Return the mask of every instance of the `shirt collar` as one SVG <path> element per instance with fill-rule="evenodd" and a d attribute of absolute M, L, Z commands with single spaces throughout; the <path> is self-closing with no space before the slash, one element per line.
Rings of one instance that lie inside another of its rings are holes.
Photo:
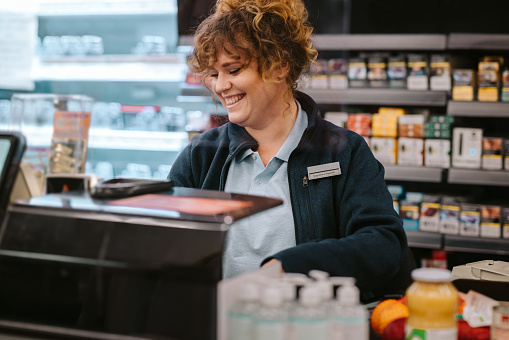
<path fill-rule="evenodd" d="M 296 120 L 292 129 L 290 133 L 278 152 L 274 157 L 286 162 L 288 161 L 290 155 L 297 146 L 308 124 L 308 118 L 306 113 L 302 109 L 300 102 L 296 101 L 298 112 Z M 249 148 L 239 154 L 236 158 L 236 162 L 240 163 L 247 157 L 255 153 Z"/>

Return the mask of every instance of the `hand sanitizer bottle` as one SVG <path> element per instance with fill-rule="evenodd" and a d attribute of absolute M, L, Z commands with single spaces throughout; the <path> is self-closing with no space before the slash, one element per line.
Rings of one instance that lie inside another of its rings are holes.
<path fill-rule="evenodd" d="M 229 327 L 229 340 L 248 340 L 252 339 L 254 331 L 254 314 L 259 307 L 259 288 L 254 282 L 248 282 L 239 290 L 238 300 L 229 311 L 228 315 Z"/>
<path fill-rule="evenodd" d="M 349 281 L 345 281 L 342 286 L 338 288 L 337 295 L 338 301 L 332 311 L 330 320 L 331 326 L 331 340 L 347 340 L 351 339 L 360 340 L 369 340 L 369 314 L 366 308 L 360 303 L 359 292 L 358 288 L 354 284 L 354 280 Z"/>
<path fill-rule="evenodd" d="M 324 304 L 322 302 L 322 297 L 320 291 L 320 287 L 314 283 L 301 289 L 299 302 L 291 314 L 290 318 L 291 326 L 292 340 L 307 340 L 311 339 L 316 340 L 327 340 L 327 316 Z"/>
<path fill-rule="evenodd" d="M 287 316 L 283 306 L 283 296 L 281 290 L 276 286 L 272 285 L 267 287 L 262 291 L 261 298 L 261 307 L 255 312 L 254 325 L 254 340 L 285 340 L 286 336 Z"/>

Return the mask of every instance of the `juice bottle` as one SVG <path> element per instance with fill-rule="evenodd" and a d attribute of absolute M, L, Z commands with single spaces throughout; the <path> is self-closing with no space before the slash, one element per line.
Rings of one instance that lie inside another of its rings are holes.
<path fill-rule="evenodd" d="M 457 340 L 457 323 L 455 313 L 457 306 L 458 292 L 451 282 L 452 278 L 452 274 L 449 270 L 434 268 L 420 268 L 412 271 L 412 277 L 414 281 L 407 290 L 406 294 L 409 313 L 405 331 L 407 340 Z"/>

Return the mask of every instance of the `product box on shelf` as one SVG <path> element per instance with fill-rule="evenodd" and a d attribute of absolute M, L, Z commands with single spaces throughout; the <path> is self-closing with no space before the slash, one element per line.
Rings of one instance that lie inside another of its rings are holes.
<path fill-rule="evenodd" d="M 476 71 L 472 69 L 454 69 L 453 72 L 453 80 L 452 99 L 456 101 L 473 101 L 475 98 L 476 78 Z"/>
<path fill-rule="evenodd" d="M 403 222 L 403 228 L 406 230 L 419 230 L 420 206 L 420 202 L 415 200 L 405 199 L 400 202 L 400 216 Z"/>
<path fill-rule="evenodd" d="M 430 89 L 440 91 L 451 91 L 451 67 L 447 55 L 439 55 L 431 55 L 430 62 Z"/>
<path fill-rule="evenodd" d="M 387 74 L 389 81 L 389 87 L 391 88 L 402 89 L 406 88 L 407 69 L 406 60 L 404 55 L 397 55 L 395 56 L 390 56 L 388 59 L 388 67 Z"/>
<path fill-rule="evenodd" d="M 436 139 L 426 139 L 424 143 L 424 165 L 428 167 L 434 167 L 449 168 L 451 163 L 450 158 L 450 154 L 451 144 L 450 140 Z"/>
<path fill-rule="evenodd" d="M 509 67 L 506 67 L 502 73 L 502 84 L 501 97 L 501 101 L 505 102 L 509 102 Z"/>
<path fill-rule="evenodd" d="M 509 139 L 505 139 L 503 140 L 504 164 L 504 169 L 507 171 L 509 171 Z"/>
<path fill-rule="evenodd" d="M 504 207 L 502 210 L 502 237 L 505 238 L 509 238 L 509 207 Z"/>
<path fill-rule="evenodd" d="M 328 61 L 329 79 L 329 88 L 334 89 L 345 89 L 348 87 L 347 68 L 347 63 L 345 59 L 337 58 L 333 58 Z"/>
<path fill-rule="evenodd" d="M 424 54 L 409 54 L 407 64 L 408 68 L 407 85 L 408 90 L 428 90 L 428 67 L 427 56 Z"/>
<path fill-rule="evenodd" d="M 346 128 L 347 126 L 348 117 L 348 113 L 344 112 L 326 112 L 324 115 L 324 119 L 340 127 Z"/>
<path fill-rule="evenodd" d="M 395 210 L 398 214 L 400 213 L 399 204 L 399 202 L 402 196 L 404 191 L 403 186 L 399 185 L 387 185 L 387 187 L 392 197 L 393 201 L 393 206 Z"/>
<path fill-rule="evenodd" d="M 465 236 L 479 236 L 480 232 L 481 207 L 480 205 L 474 204 L 461 204 L 460 219 L 460 227 L 459 234 Z"/>
<path fill-rule="evenodd" d="M 362 88 L 367 87 L 367 67 L 366 62 L 364 58 L 350 58 L 348 65 L 348 73 L 349 87 L 354 88 Z"/>
<path fill-rule="evenodd" d="M 383 114 L 377 113 L 372 115 L 372 136 L 377 137 L 397 137 L 397 128 L 398 116 L 391 114 Z"/>
<path fill-rule="evenodd" d="M 460 168 L 475 168 L 479 169 L 481 165 L 482 146 L 483 130 L 475 128 L 453 128 L 453 143 L 452 166 Z"/>
<path fill-rule="evenodd" d="M 357 113 L 348 115 L 347 126 L 348 129 L 357 133 L 362 136 L 371 136 L 371 114 L 367 113 Z"/>
<path fill-rule="evenodd" d="M 322 59 L 318 59 L 313 63 L 311 64 L 310 71 L 310 82 L 309 84 L 311 88 L 318 89 L 327 89 L 329 85 L 328 76 L 328 64 L 326 60 Z"/>
<path fill-rule="evenodd" d="M 501 238 L 501 207 L 493 205 L 482 205 L 481 208 L 480 236 L 486 238 Z"/>
<path fill-rule="evenodd" d="M 425 123 L 424 128 L 424 138 L 439 139 L 450 139 L 452 135 L 451 132 L 451 125 L 448 123 Z"/>
<path fill-rule="evenodd" d="M 420 211 L 419 230 L 423 231 L 432 232 L 438 232 L 440 223 L 440 207 L 441 197 L 437 195 L 424 195 L 421 204 Z"/>
<path fill-rule="evenodd" d="M 448 196 L 443 196 L 442 198 L 440 214 L 440 222 L 439 231 L 444 234 L 459 234 L 459 224 L 460 208 L 462 199 L 460 197 Z"/>
<path fill-rule="evenodd" d="M 424 140 L 421 138 L 412 138 L 400 137 L 398 140 L 398 151 L 397 164 L 404 166 L 423 166 L 423 156 Z"/>
<path fill-rule="evenodd" d="M 396 146 L 397 143 L 395 138 L 377 137 L 372 137 L 370 140 L 370 147 L 372 151 L 375 158 L 385 165 L 392 165 L 396 164 L 397 159 L 396 154 L 397 147 Z"/>
<path fill-rule="evenodd" d="M 379 56 L 373 56 L 368 59 L 368 71 L 367 75 L 369 87 L 376 88 L 384 88 L 388 86 L 387 65 L 385 57 Z"/>
<path fill-rule="evenodd" d="M 496 61 L 483 61 L 479 62 L 478 71 L 478 101 L 498 101 L 498 95 L 500 84 L 499 72 L 499 68 L 500 64 Z"/>
<path fill-rule="evenodd" d="M 482 154 L 482 168 L 489 170 L 502 170 L 503 166 L 503 160 L 502 156 L 503 152 L 502 143 L 503 145 L 503 139 L 498 137 L 483 137 L 483 141 L 482 143 L 483 147 Z"/>
<path fill-rule="evenodd" d="M 404 115 L 399 117 L 398 122 L 398 137 L 422 138 L 424 135 L 424 128 L 425 116 L 422 114 L 411 114 L 409 115 Z"/>

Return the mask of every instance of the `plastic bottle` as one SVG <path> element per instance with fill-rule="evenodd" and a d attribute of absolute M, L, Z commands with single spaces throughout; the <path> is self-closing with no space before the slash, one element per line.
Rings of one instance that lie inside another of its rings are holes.
<path fill-rule="evenodd" d="M 285 340 L 286 336 L 287 316 L 283 306 L 283 296 L 281 291 L 277 286 L 273 285 L 265 288 L 261 294 L 261 304 L 259 308 L 255 313 L 254 324 L 254 340 Z"/>
<path fill-rule="evenodd" d="M 335 340 L 369 340 L 369 311 L 360 303 L 359 290 L 354 284 L 354 280 L 352 279 L 344 281 L 342 286 L 338 288 L 337 293 L 338 302 L 337 302 L 332 311 L 330 317 L 330 339 Z"/>
<path fill-rule="evenodd" d="M 327 340 L 328 324 L 327 315 L 322 302 L 322 297 L 320 291 L 320 287 L 315 284 L 304 287 L 301 289 L 299 301 L 292 312 L 290 317 L 292 340 L 307 340 L 311 339 L 316 340 Z"/>
<path fill-rule="evenodd" d="M 259 307 L 259 288 L 254 282 L 248 282 L 239 290 L 238 301 L 233 306 L 228 313 L 229 329 L 229 340 L 248 340 L 252 338 L 254 330 L 254 314 Z"/>
<path fill-rule="evenodd" d="M 433 339 L 450 340 L 457 339 L 457 324 L 455 313 L 457 306 L 458 294 L 456 289 L 451 282 L 452 278 L 452 274 L 449 270 L 436 268 L 419 268 L 412 271 L 412 277 L 414 281 L 407 290 L 406 294 L 409 313 L 405 329 L 407 339 Z"/>

